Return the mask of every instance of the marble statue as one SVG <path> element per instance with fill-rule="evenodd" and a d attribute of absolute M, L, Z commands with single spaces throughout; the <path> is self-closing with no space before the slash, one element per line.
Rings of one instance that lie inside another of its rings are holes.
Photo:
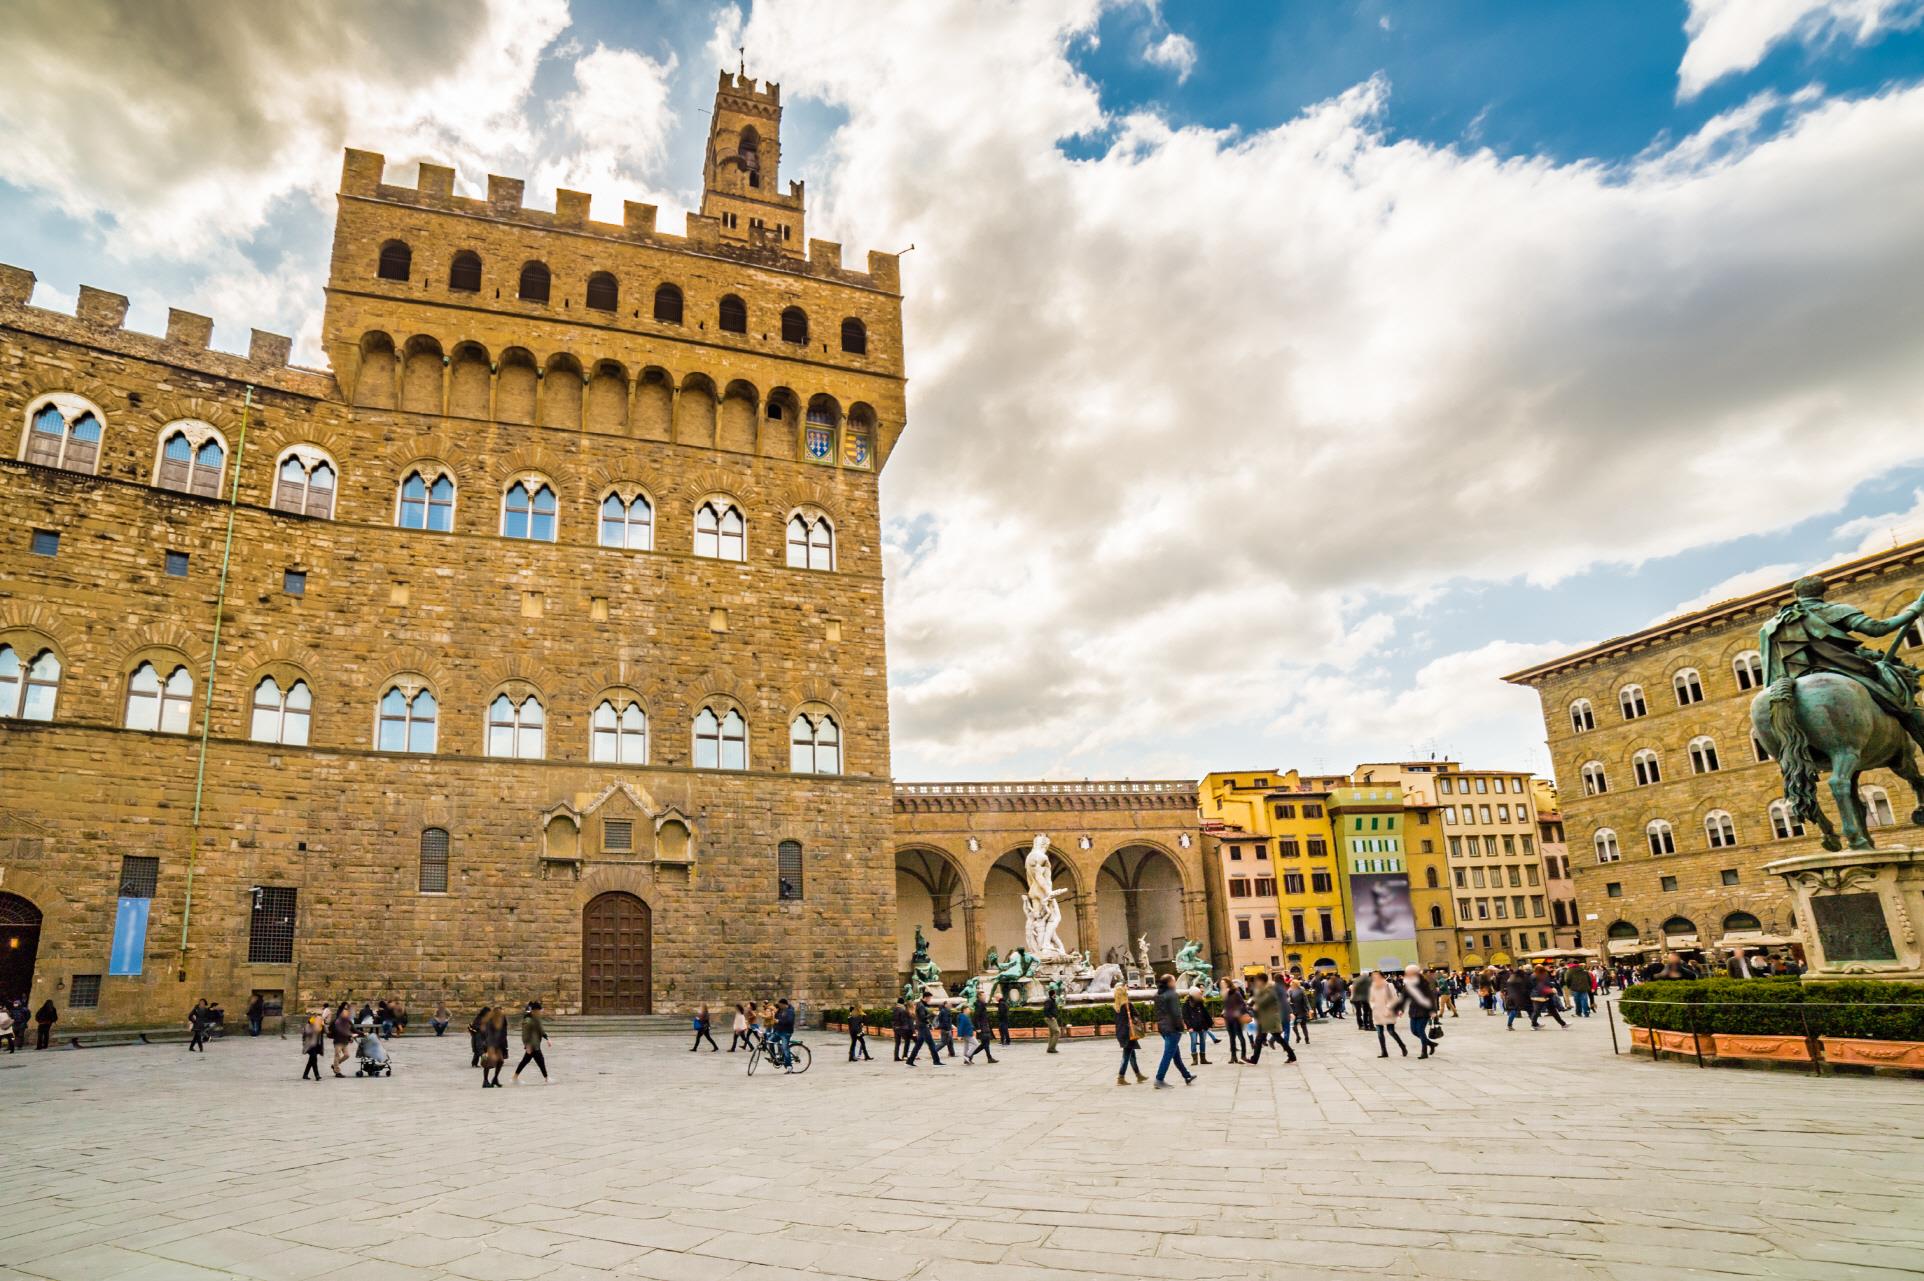
<path fill-rule="evenodd" d="M 1877 619 L 1852 606 L 1825 601 L 1826 582 L 1810 575 L 1793 584 L 1794 598 L 1763 625 L 1758 636 L 1766 686 L 1751 705 L 1752 726 L 1762 747 L 1780 764 L 1785 795 L 1796 819 L 1817 824 L 1826 850 L 1873 848 L 1859 791 L 1860 773 L 1887 767 L 1910 785 L 1918 802 L 1910 820 L 1924 825 L 1924 781 L 1913 756 L 1913 744 L 1924 745 L 1924 714 L 1915 701 L 1920 672 L 1897 658 L 1896 650 L 1913 622 L 1924 615 L 1924 596 L 1889 618 Z M 1839 814 L 1842 838 L 1817 801 L 1817 778 L 1822 770 L 1830 772 L 1829 786 Z M 1857 644 L 1854 636 L 1879 637 L 1895 634 L 1895 640 L 1882 652 Z"/>
<path fill-rule="evenodd" d="M 1146 935 L 1140 935 L 1137 942 L 1138 954 L 1138 964 L 1144 981 L 1149 982 L 1153 980 L 1154 972 Z"/>
<path fill-rule="evenodd" d="M 1084 990 L 1086 994 L 1094 996 L 1107 996 L 1113 993 L 1116 986 L 1127 982 L 1121 966 L 1111 962 L 1107 962 L 1095 969 L 1094 976 Z"/>
<path fill-rule="evenodd" d="M 1069 955 L 1059 936 L 1062 914 L 1058 899 L 1070 891 L 1054 888 L 1048 835 L 1037 834 L 1024 861 L 1028 887 L 1023 899 L 1026 950 L 1043 961 L 1060 961 L 1069 959 Z"/>

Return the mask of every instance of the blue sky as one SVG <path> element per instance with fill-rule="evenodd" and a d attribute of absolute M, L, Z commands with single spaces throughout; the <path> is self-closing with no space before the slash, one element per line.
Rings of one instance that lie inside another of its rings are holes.
<path fill-rule="evenodd" d="M 1332 768 L 1416 750 L 1547 771 L 1534 695 L 1498 683 L 1501 672 L 1924 529 L 1923 365 L 1924 6 L 1912 0 L 1649 3 L 1000 3 L 686 5 L 312 2 L 306 15 L 162 19 L 133 4 L 76 11 L 33 0 L 0 64 L 0 256 L 39 273 L 41 304 L 66 308 L 81 281 L 131 294 L 134 326 L 158 330 L 168 304 L 212 313 L 218 346 L 243 349 L 250 325 L 290 332 L 312 363 L 340 146 L 382 149 L 403 182 L 418 158 L 453 163 L 468 190 L 492 171 L 527 177 L 537 205 L 558 185 L 662 203 L 668 228 L 694 200 L 715 70 L 745 41 L 751 71 L 784 83 L 784 167 L 809 182 L 811 231 L 861 251 L 918 246 L 904 261 L 911 395 L 910 432 L 886 474 L 895 767 L 901 778 L 1195 774 L 1241 765 Z"/>

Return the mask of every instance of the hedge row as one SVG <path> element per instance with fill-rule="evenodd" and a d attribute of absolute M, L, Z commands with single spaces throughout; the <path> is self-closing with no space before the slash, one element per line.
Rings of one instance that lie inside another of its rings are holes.
<path fill-rule="evenodd" d="M 1924 1041 L 1924 986 L 1873 980 L 1850 980 L 1807 985 L 1794 978 L 1734 979 L 1721 977 L 1703 980 L 1644 983 L 1628 989 L 1620 999 L 1619 1010 L 1628 1023 L 1656 1030 L 1753 1035 L 1822 1036 L 1903 1041 Z"/>

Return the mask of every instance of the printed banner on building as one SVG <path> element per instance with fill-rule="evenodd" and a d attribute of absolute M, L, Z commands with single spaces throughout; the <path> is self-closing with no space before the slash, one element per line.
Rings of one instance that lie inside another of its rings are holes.
<path fill-rule="evenodd" d="M 109 974 L 117 976 L 139 976 L 142 972 L 151 898 L 122 896 L 118 900 L 115 928 L 110 957 Z"/>
<path fill-rule="evenodd" d="M 1401 969 L 1405 964 L 1417 960 L 1416 923 L 1407 872 L 1352 874 L 1350 878 L 1353 899 L 1359 962 L 1366 969 Z"/>

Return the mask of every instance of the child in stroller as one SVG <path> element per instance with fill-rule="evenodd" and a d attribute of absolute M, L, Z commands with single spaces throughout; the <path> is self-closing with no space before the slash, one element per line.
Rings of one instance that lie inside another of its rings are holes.
<path fill-rule="evenodd" d="M 376 1029 L 369 1024 L 359 1028 L 360 1034 L 357 1044 L 358 1065 L 356 1075 L 364 1077 L 391 1076 L 392 1062 L 383 1042 Z"/>

